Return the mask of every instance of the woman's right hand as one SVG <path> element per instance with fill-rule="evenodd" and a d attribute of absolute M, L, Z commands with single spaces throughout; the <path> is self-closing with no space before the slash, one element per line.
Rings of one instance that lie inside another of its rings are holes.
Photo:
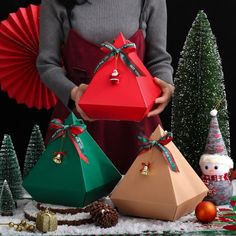
<path fill-rule="evenodd" d="M 89 118 L 85 113 L 79 106 L 79 101 L 82 95 L 85 91 L 86 90 L 88 85 L 83 83 L 78 86 L 75 86 L 71 91 L 71 98 L 75 103 L 76 109 L 77 111 L 81 116 L 84 120 L 89 121 L 94 121 L 94 119 Z"/>

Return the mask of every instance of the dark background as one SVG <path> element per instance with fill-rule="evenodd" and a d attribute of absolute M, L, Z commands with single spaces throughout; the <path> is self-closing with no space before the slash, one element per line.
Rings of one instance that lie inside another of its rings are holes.
<path fill-rule="evenodd" d="M 173 59 L 172 64 L 176 72 L 178 60 L 185 40 L 189 30 L 199 10 L 204 10 L 208 17 L 213 32 L 217 39 L 218 49 L 222 60 L 222 64 L 225 78 L 225 84 L 228 103 L 228 107 L 230 119 L 231 145 L 231 157 L 236 160 L 236 145 L 234 145 L 236 138 L 236 126 L 234 122 L 235 118 L 234 109 L 234 104 L 236 93 L 233 84 L 235 77 L 236 32 L 236 0 L 167 0 L 168 14 L 168 51 L 172 56 Z M 31 132 L 34 125 L 38 123 L 44 137 L 52 110 L 45 110 L 30 109 L 23 105 L 17 104 L 15 100 L 8 98 L 7 93 L 0 90 L 0 142 L 5 134 L 10 134 L 21 166 L 22 167 L 25 154 Z M 20 0 L 2 0 L 0 3 L 0 20 L 6 19 L 11 12 L 15 12 L 20 7 L 25 7 L 31 4 L 40 4 L 40 0 Z M 171 109 L 170 104 L 161 116 L 165 128 L 170 131 L 170 121 Z"/>

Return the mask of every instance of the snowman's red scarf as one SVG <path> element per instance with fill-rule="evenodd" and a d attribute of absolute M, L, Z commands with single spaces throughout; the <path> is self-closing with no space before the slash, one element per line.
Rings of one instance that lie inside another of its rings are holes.
<path fill-rule="evenodd" d="M 206 184 L 210 181 L 219 181 L 230 180 L 228 174 L 228 173 L 223 174 L 225 175 L 202 175 L 202 179 L 205 184 Z"/>

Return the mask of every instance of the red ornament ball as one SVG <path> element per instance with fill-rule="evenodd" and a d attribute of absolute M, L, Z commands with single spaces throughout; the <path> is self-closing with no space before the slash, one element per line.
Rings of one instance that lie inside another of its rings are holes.
<path fill-rule="evenodd" d="M 202 201 L 196 206 L 195 210 L 195 214 L 198 220 L 203 223 L 208 223 L 212 222 L 215 218 L 217 214 L 217 209 L 214 203 L 213 203 L 209 201 Z"/>

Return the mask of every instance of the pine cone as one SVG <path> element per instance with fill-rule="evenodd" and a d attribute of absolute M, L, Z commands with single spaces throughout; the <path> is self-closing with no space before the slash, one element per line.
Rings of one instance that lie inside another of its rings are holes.
<path fill-rule="evenodd" d="M 97 225 L 103 228 L 108 228 L 114 226 L 118 223 L 118 213 L 115 209 L 108 205 L 102 202 L 98 201 L 97 201 L 93 203 L 87 208 L 89 210 L 90 214 L 96 225 Z"/>

